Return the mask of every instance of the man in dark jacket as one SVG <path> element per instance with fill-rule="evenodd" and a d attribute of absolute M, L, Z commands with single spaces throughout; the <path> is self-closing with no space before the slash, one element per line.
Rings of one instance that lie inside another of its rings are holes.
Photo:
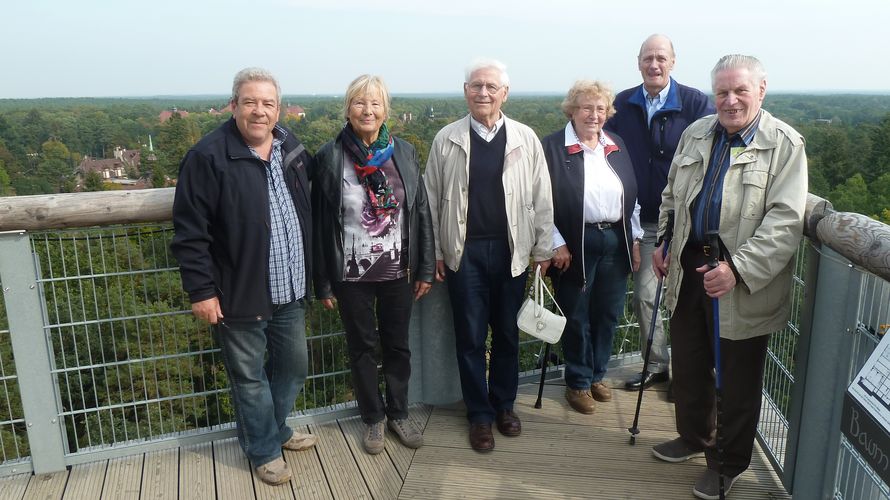
<path fill-rule="evenodd" d="M 292 431 L 285 421 L 307 376 L 308 360 L 305 333 L 305 313 L 311 270 L 311 227 L 308 183 L 306 170 L 311 158 L 293 134 L 277 125 L 280 109 L 280 86 L 267 70 L 247 68 L 235 75 L 232 98 L 233 118 L 200 140 L 182 159 L 173 208 L 174 237 L 170 247 L 179 263 L 183 286 L 191 301 L 194 316 L 213 325 L 230 382 L 239 443 L 253 465 L 258 478 L 270 484 L 282 484 L 291 478 L 290 470 L 282 458 L 282 448 L 298 451 L 314 447 L 316 436 Z"/>
<path fill-rule="evenodd" d="M 676 59 L 672 43 L 666 36 L 656 34 L 648 37 L 641 47 L 638 57 L 638 67 L 643 78 L 643 84 L 620 92 L 615 100 L 616 113 L 606 124 L 604 128 L 621 136 L 627 145 L 636 176 L 644 237 L 640 244 L 641 264 L 634 274 L 634 308 L 640 327 L 641 348 L 645 351 L 653 312 L 658 306 L 654 301 L 658 283 L 651 266 L 652 254 L 655 248 L 661 194 L 666 185 L 670 164 L 682 133 L 688 125 L 703 116 L 714 113 L 714 107 L 702 92 L 678 83 L 670 77 Z M 660 313 L 658 313 L 649 361 L 649 370 L 645 381 L 641 373 L 626 382 L 625 387 L 630 390 L 668 380 L 670 359 Z"/>

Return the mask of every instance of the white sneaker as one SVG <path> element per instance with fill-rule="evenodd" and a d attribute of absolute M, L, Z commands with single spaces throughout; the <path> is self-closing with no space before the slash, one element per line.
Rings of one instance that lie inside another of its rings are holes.
<path fill-rule="evenodd" d="M 318 439 L 315 435 L 294 431 L 289 440 L 282 444 L 283 448 L 294 451 L 301 451 L 312 448 L 316 445 Z"/>
<path fill-rule="evenodd" d="M 275 459 L 254 469 L 256 474 L 262 481 L 271 485 L 279 485 L 287 482 L 291 479 L 292 474 L 285 461 L 280 457 Z"/>

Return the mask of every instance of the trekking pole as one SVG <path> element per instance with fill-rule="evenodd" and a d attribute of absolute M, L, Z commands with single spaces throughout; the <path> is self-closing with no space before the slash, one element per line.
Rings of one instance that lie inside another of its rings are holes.
<path fill-rule="evenodd" d="M 547 342 L 543 342 L 546 346 L 544 356 L 542 360 L 542 370 L 539 385 L 537 399 L 534 405 L 535 409 L 540 409 L 542 406 L 542 396 L 547 370 L 548 363 L 550 358 L 551 350 L 551 344 Z"/>
<path fill-rule="evenodd" d="M 645 387 L 645 381 L 648 374 L 648 364 L 651 351 L 661 298 L 663 281 L 663 274 L 658 280 L 655 298 L 654 298 L 652 318 L 649 327 L 647 343 L 643 361 L 643 368 L 633 424 L 628 430 L 631 434 L 630 441 L 630 445 L 635 445 L 636 434 L 639 434 L 638 424 L 643 394 Z M 662 259 L 664 260 L 668 252 L 668 247 L 673 234 L 674 210 L 669 210 L 667 214 L 667 226 L 664 234 L 658 244 L 663 244 L 662 253 Z"/>
<path fill-rule="evenodd" d="M 713 314 L 713 324 L 716 403 L 716 441 L 718 464 L 719 488 L 719 500 L 725 500 L 723 441 L 722 422 L 722 380 L 721 357 L 719 303 L 719 298 L 712 298 Z M 718 267 L 720 255 L 718 233 L 715 229 L 707 232 L 708 245 L 705 253 L 709 256 L 708 265 L 712 270 Z"/>

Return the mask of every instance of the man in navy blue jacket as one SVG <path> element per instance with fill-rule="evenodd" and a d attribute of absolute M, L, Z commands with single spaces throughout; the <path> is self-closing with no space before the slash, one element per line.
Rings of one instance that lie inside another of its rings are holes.
<path fill-rule="evenodd" d="M 670 165 L 681 135 L 688 125 L 701 117 L 715 112 L 715 108 L 701 91 L 677 83 L 670 75 L 675 63 L 675 55 L 672 43 L 665 35 L 654 34 L 647 38 L 641 47 L 638 57 L 638 67 L 643 78 L 643 84 L 620 92 L 614 102 L 616 113 L 605 125 L 606 130 L 614 132 L 624 139 L 634 167 L 638 189 L 638 201 L 641 207 L 641 223 L 645 233 L 640 244 L 641 264 L 638 271 L 634 273 L 634 309 L 639 322 L 641 347 L 645 350 L 653 312 L 657 281 L 651 266 L 651 259 L 655 246 L 661 194 L 666 185 Z M 630 390 L 668 380 L 670 358 L 659 312 L 651 351 L 647 378 L 643 380 L 642 373 L 626 382 L 625 387 Z"/>
<path fill-rule="evenodd" d="M 234 78 L 232 99 L 233 117 L 195 144 L 182 159 L 173 205 L 174 236 L 170 247 L 180 266 L 183 287 L 188 294 L 195 317 L 212 325 L 229 379 L 239 442 L 255 469 L 257 478 L 274 485 L 289 482 L 292 472 L 282 458 L 282 448 L 298 452 L 315 446 L 316 436 L 295 431 L 285 423 L 308 373 L 308 356 L 305 335 L 305 313 L 311 273 L 311 220 L 307 169 L 312 159 L 294 135 L 277 124 L 280 112 L 281 88 L 272 74 L 260 68 L 246 68 Z"/>

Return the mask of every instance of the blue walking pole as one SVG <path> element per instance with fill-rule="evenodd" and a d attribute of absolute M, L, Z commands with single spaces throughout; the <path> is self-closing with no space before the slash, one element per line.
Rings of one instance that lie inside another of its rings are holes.
<path fill-rule="evenodd" d="M 633 424 L 628 430 L 631 434 L 630 441 L 630 445 L 634 445 L 636 436 L 640 432 L 638 426 L 640 412 L 643 394 L 645 387 L 644 382 L 648 374 L 648 365 L 661 298 L 663 283 L 663 275 L 658 280 L 652 316 L 649 328 L 646 348 L 643 361 L 643 368 Z M 669 244 L 672 238 L 674 218 L 674 210 L 669 210 L 667 214 L 667 226 L 659 244 L 663 244 L 662 253 L 662 260 L 667 256 Z"/>
<path fill-rule="evenodd" d="M 725 500 L 723 445 L 722 418 L 722 380 L 721 357 L 719 298 L 712 298 L 715 377 L 716 407 L 716 443 L 718 462 L 719 490 L 719 500 Z M 713 230 L 707 233 L 708 244 L 706 251 L 708 258 L 708 266 L 712 269 L 718 267 L 720 254 L 718 232 Z"/>

